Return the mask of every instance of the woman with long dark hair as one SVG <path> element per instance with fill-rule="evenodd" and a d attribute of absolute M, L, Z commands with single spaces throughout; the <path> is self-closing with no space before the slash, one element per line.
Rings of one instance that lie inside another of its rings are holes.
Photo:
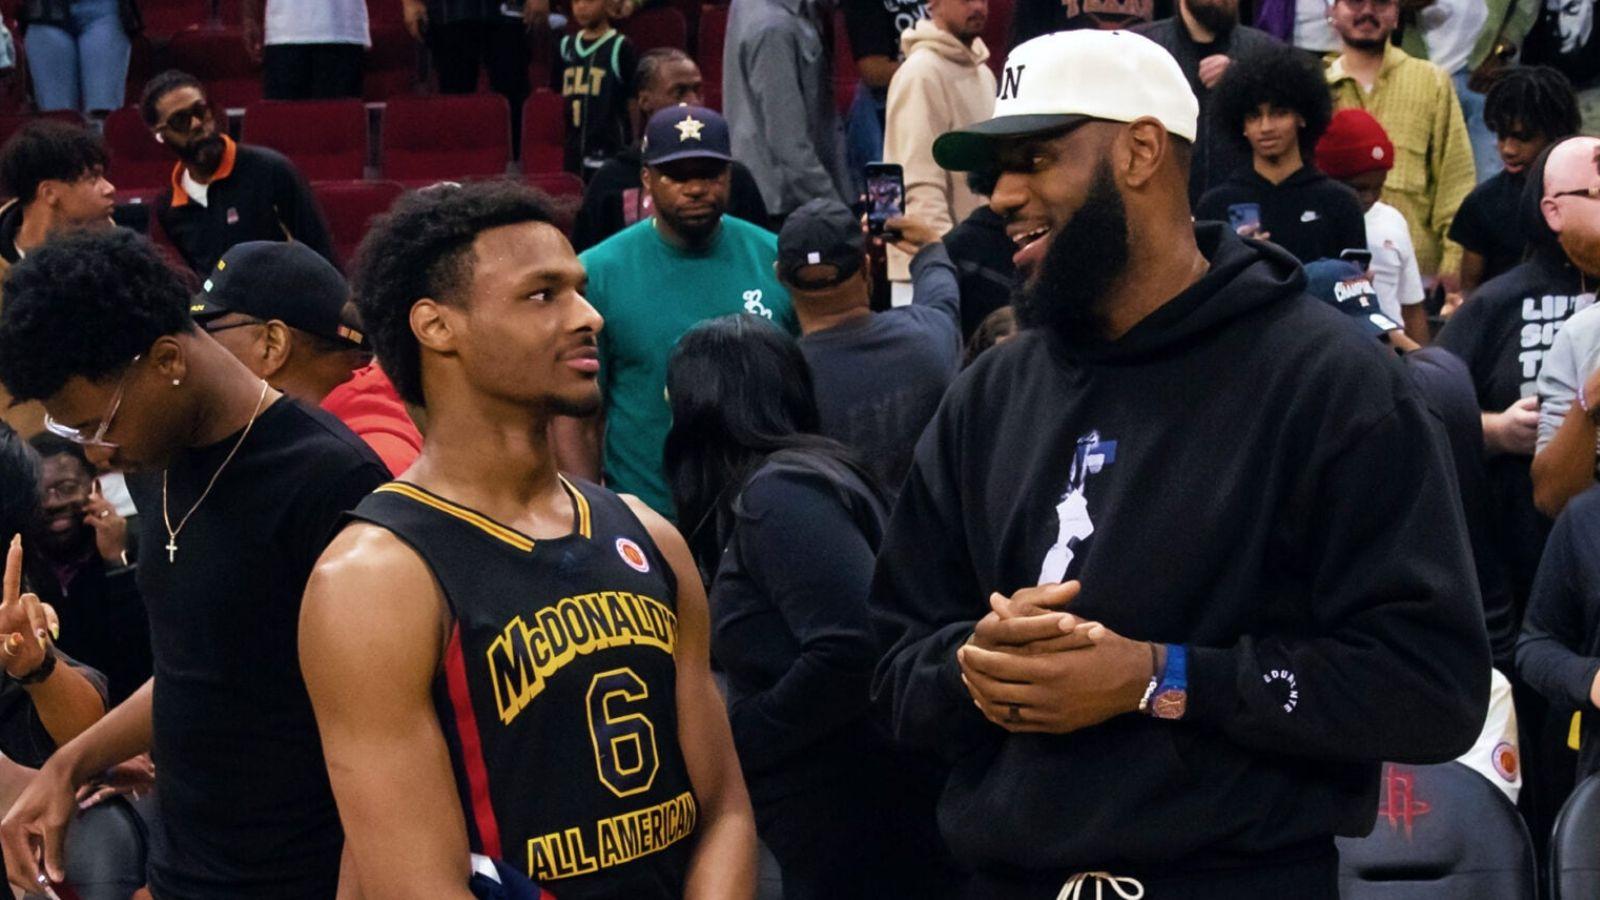
<path fill-rule="evenodd" d="M 682 524 L 710 587 L 713 656 L 726 673 L 730 720 L 762 838 L 781 864 L 786 900 L 943 896 L 951 887 L 933 817 L 934 788 L 927 767 L 897 752 L 869 710 L 869 686 L 878 655 L 864 606 L 887 513 L 882 492 L 844 446 L 817 434 L 818 414 L 809 371 L 795 341 L 757 316 L 735 315 L 704 322 L 683 336 L 669 361 L 667 388 L 674 421 L 665 444 L 665 468 Z"/>

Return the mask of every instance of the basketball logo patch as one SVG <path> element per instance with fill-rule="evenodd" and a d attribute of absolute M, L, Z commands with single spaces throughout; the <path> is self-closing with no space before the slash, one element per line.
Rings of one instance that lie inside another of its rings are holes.
<path fill-rule="evenodd" d="M 641 547 L 633 541 L 625 537 L 619 537 L 616 541 L 616 549 L 622 560 L 631 568 L 641 573 L 647 573 L 651 570 L 649 563 Z"/>
<path fill-rule="evenodd" d="M 1515 782 L 1519 773 L 1519 762 L 1517 748 L 1508 741 L 1502 741 L 1494 748 L 1492 760 L 1495 771 L 1508 782 Z"/>

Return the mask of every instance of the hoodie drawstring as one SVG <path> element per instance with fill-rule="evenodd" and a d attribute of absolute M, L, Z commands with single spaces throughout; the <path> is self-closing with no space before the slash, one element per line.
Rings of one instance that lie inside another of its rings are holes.
<path fill-rule="evenodd" d="M 1116 876 L 1104 871 L 1079 872 L 1070 877 L 1062 887 L 1055 900 L 1084 900 L 1083 887 L 1093 881 L 1095 889 L 1094 900 L 1103 900 L 1102 893 L 1104 886 L 1109 884 L 1120 900 L 1140 900 L 1144 897 L 1145 889 L 1141 882 L 1134 878 Z"/>

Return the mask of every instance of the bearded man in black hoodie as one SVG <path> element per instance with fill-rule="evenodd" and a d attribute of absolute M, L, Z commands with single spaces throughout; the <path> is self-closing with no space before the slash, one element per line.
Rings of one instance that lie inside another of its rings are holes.
<path fill-rule="evenodd" d="M 1186 180 L 1198 106 L 1178 66 L 1161 48 L 1131 33 L 1069 32 L 1028 41 L 1007 59 L 994 119 L 939 138 L 934 154 L 946 168 L 1000 170 L 991 206 L 1009 220 L 1021 268 L 1035 270 L 1016 305 L 1028 330 L 964 372 L 922 438 L 883 546 L 869 605 L 886 652 L 873 689 L 900 741 L 944 754 L 951 768 L 938 815 L 949 849 L 973 874 L 966 897 L 1047 900 L 1075 887 L 1149 899 L 1269 896 L 1337 897 L 1335 835 L 1364 835 L 1374 826 L 1380 762 L 1446 762 L 1474 743 L 1488 698 L 1490 659 L 1466 535 L 1442 433 L 1394 357 L 1304 290 L 1304 275 L 1287 252 L 1190 219 Z"/>

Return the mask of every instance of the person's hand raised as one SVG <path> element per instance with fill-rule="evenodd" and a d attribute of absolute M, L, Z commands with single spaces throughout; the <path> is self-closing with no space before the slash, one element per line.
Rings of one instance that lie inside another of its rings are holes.
<path fill-rule="evenodd" d="M 46 653 L 50 653 L 50 634 L 48 617 L 44 606 L 35 595 L 21 593 L 23 559 L 22 539 L 20 535 L 13 539 L 7 553 L 0 603 L 0 663 L 7 675 L 17 679 L 32 674 L 43 664 Z"/>

